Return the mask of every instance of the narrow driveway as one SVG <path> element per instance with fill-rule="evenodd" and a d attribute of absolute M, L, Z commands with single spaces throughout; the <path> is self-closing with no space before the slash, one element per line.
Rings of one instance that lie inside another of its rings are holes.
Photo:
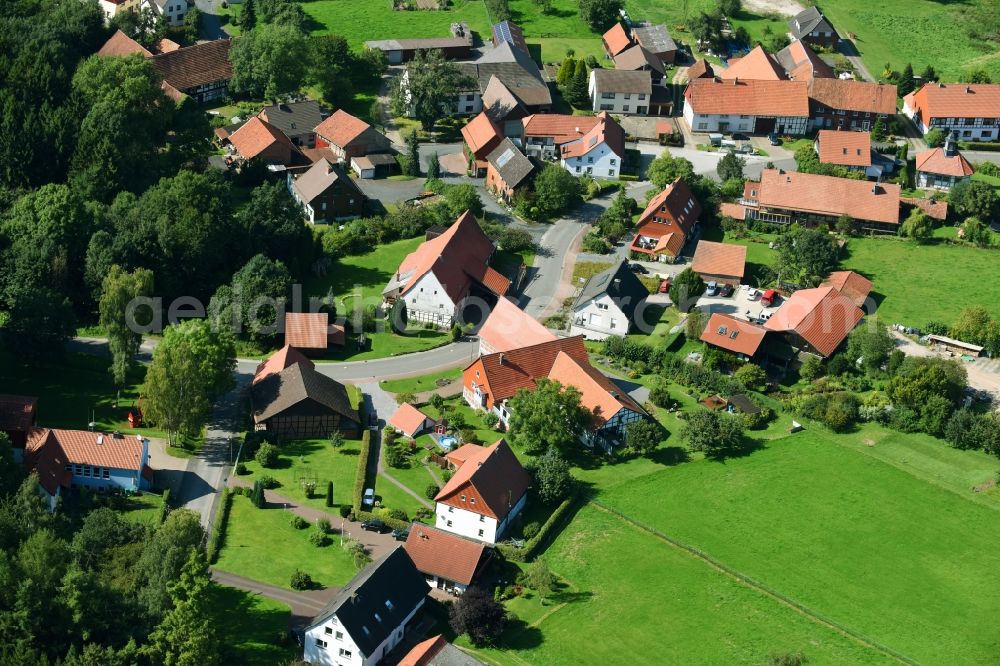
<path fill-rule="evenodd" d="M 338 592 L 340 588 L 326 588 L 319 590 L 299 591 L 292 591 L 217 569 L 213 569 L 211 573 L 213 581 L 220 585 L 237 589 L 262 596 L 287 605 L 292 609 L 289 624 L 290 631 L 302 631 L 324 607 L 329 600 Z"/>
<path fill-rule="evenodd" d="M 222 0 L 196 0 L 195 5 L 202 15 L 201 22 L 201 38 L 207 40 L 225 39 L 228 35 L 223 29 L 222 21 L 218 13 Z"/>

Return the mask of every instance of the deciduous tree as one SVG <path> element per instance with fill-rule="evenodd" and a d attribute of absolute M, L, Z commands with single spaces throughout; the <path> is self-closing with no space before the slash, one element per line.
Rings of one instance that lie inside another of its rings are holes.
<path fill-rule="evenodd" d="M 535 484 L 535 490 L 543 503 L 551 505 L 555 505 L 567 498 L 572 490 L 574 480 L 571 473 L 569 464 L 560 454 L 556 448 L 551 447 L 535 461 L 531 469 Z"/>
<path fill-rule="evenodd" d="M 687 441 L 692 450 L 704 452 L 707 456 L 713 458 L 724 457 L 726 454 L 739 451 L 743 446 L 743 431 L 741 422 L 736 418 L 727 414 L 705 410 L 698 410 L 688 414 L 681 431 L 681 436 Z"/>
<path fill-rule="evenodd" d="M 439 50 L 418 51 L 409 65 L 405 76 L 396 77 L 393 81 L 390 94 L 395 115 L 404 115 L 409 111 L 420 123 L 425 132 L 431 130 L 437 120 L 450 110 L 454 103 L 455 96 L 461 92 L 474 89 L 477 82 L 461 72 L 456 65 L 446 60 Z"/>
<path fill-rule="evenodd" d="M 541 379 L 533 390 L 520 390 L 510 401 L 510 439 L 513 446 L 530 454 L 535 454 L 553 447 L 559 450 L 566 450 L 575 445 L 579 438 L 591 423 L 591 414 L 580 402 L 580 391 L 574 387 L 563 385 L 556 381 Z"/>
<path fill-rule="evenodd" d="M 153 273 L 145 269 L 137 269 L 130 273 L 115 264 L 104 279 L 101 297 L 99 305 L 100 323 L 108 337 L 109 349 L 112 357 L 110 371 L 118 390 L 125 386 L 130 369 L 134 367 L 135 362 L 134 358 L 139 349 L 142 339 L 139 326 L 144 326 L 148 324 L 153 314 L 147 305 L 141 308 L 137 307 L 136 299 L 151 296 L 153 291 Z"/>
<path fill-rule="evenodd" d="M 487 647 L 495 644 L 502 633 L 506 623 L 506 613 L 504 607 L 493 599 L 493 595 L 480 586 L 472 586 L 465 591 L 452 606 L 450 612 L 450 623 L 453 630 L 459 634 L 467 633 L 472 643 L 477 647 Z"/>
<path fill-rule="evenodd" d="M 580 184 L 576 178 L 559 165 L 551 164 L 541 170 L 535 180 L 535 185 L 536 204 L 542 217 L 554 217 L 562 213 L 580 201 Z"/>
<path fill-rule="evenodd" d="M 743 180 L 743 170 L 746 165 L 746 159 L 737 155 L 734 151 L 730 150 L 720 160 L 717 164 L 716 171 L 720 178 L 724 182 L 732 179 Z M 737 4 L 738 0 L 734 0 Z"/>
<path fill-rule="evenodd" d="M 234 41 L 229 56 L 233 71 L 232 86 L 234 90 L 241 91 L 253 97 L 275 100 L 280 95 L 296 91 L 303 85 L 310 62 L 309 45 L 301 31 L 291 25 L 263 25 Z"/>
<path fill-rule="evenodd" d="M 666 149 L 662 154 L 651 162 L 646 172 L 646 176 L 657 189 L 650 193 L 654 195 L 678 178 L 685 180 L 689 184 L 694 175 L 694 168 L 692 163 L 685 158 L 672 156 Z"/>
<path fill-rule="evenodd" d="M 688 312 L 695 306 L 698 300 L 707 288 L 705 283 L 701 276 L 690 268 L 686 268 L 677 275 L 671 283 L 669 294 L 671 302 L 681 312 Z M 686 332 L 691 339 L 697 339 L 703 329 L 707 319 L 691 310 L 689 317 L 696 317 L 691 323 L 691 327 L 697 331 L 686 328 Z"/>

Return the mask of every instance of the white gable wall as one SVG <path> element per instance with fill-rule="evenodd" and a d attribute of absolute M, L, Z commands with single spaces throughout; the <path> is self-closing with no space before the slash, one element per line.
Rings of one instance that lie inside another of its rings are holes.
<path fill-rule="evenodd" d="M 612 151 L 604 141 L 597 144 L 584 155 L 561 160 L 562 165 L 572 174 L 578 177 L 585 174 L 600 177 L 615 178 L 619 176 L 621 167 L 621 158 Z"/>
<path fill-rule="evenodd" d="M 453 302 L 444 288 L 433 272 L 429 271 L 418 280 L 403 296 L 407 309 L 408 318 L 413 321 L 430 322 L 445 326 L 450 326 L 456 313 L 457 304 Z"/>
<path fill-rule="evenodd" d="M 608 294 L 603 294 L 597 298 L 574 308 L 571 335 L 583 334 L 587 340 L 602 340 L 611 335 L 626 335 L 629 331 L 631 323 L 628 318 Z"/>
<path fill-rule="evenodd" d="M 448 532 L 493 545 L 497 541 L 498 522 L 495 518 L 438 502 L 436 506 L 436 527 Z"/>
<path fill-rule="evenodd" d="M 424 598 L 415 607 L 371 655 L 363 656 L 357 645 L 334 615 L 321 624 L 311 628 L 306 633 L 304 644 L 304 660 L 315 666 L 374 666 L 401 641 L 405 632 L 405 627 L 424 603 Z M 337 637 L 338 631 L 342 637 Z"/>

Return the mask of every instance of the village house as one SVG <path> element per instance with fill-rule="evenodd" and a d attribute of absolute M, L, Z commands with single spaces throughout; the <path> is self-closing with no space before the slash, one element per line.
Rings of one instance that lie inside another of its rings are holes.
<path fill-rule="evenodd" d="M 596 117 L 597 123 L 583 136 L 566 141 L 560 145 L 560 164 L 574 176 L 587 175 L 612 178 L 620 175 L 625 156 L 625 133 L 622 127 L 606 112 L 601 111 Z"/>
<path fill-rule="evenodd" d="M 916 187 L 949 190 L 956 184 L 969 181 L 975 169 L 958 150 L 953 134 L 949 134 L 943 147 L 932 148 L 916 154 L 915 158 L 916 178 Z"/>
<path fill-rule="evenodd" d="M 693 257 L 691 269 L 700 275 L 705 282 L 713 282 L 737 286 L 741 283 L 745 275 L 745 269 L 747 250 L 747 246 L 700 240 L 697 246 Z"/>
<path fill-rule="evenodd" d="M 758 220 L 778 224 L 800 223 L 808 226 L 833 225 L 843 216 L 849 217 L 866 231 L 885 233 L 897 233 L 899 225 L 901 189 L 899 185 L 888 183 L 873 183 L 866 181 L 771 169 L 765 169 L 761 174 L 760 183 L 749 181 L 745 184 L 743 197 L 738 204 L 722 204 L 720 214 L 739 220 Z"/>
<path fill-rule="evenodd" d="M 111 57 L 113 56 L 126 57 L 133 54 L 139 54 L 147 58 L 152 57 L 152 53 L 133 39 L 120 30 L 116 30 L 114 34 L 105 42 L 95 55 L 99 57 Z"/>
<path fill-rule="evenodd" d="M 592 109 L 595 113 L 601 111 L 634 115 L 649 115 L 653 90 L 651 71 L 629 71 L 621 69 L 598 69 L 591 70 L 588 89 L 592 104 Z"/>
<path fill-rule="evenodd" d="M 624 51 L 614 58 L 615 68 L 619 70 L 634 71 L 649 71 L 652 85 L 661 85 L 666 72 L 666 68 L 660 59 L 642 46 L 636 45 Z"/>
<path fill-rule="evenodd" d="M 497 415 L 503 427 L 507 427 L 511 415 L 508 402 L 520 389 L 531 390 L 537 386 L 536 382 L 541 379 L 557 381 L 564 386 L 572 386 L 581 392 L 581 403 L 592 413 L 592 422 L 589 429 L 580 437 L 585 446 L 609 451 L 624 443 L 625 430 L 628 425 L 648 416 L 643 408 L 602 373 L 591 366 L 583 342 L 583 336 L 574 336 L 482 356 L 463 370 L 463 398 L 475 409 L 491 412 Z"/>
<path fill-rule="evenodd" d="M 680 256 L 688 237 L 697 225 L 701 210 L 700 205 L 694 197 L 686 183 L 679 177 L 651 200 L 636 222 L 637 230 L 629 248 L 633 256 L 656 261 L 671 262 Z"/>
<path fill-rule="evenodd" d="M 491 29 L 492 43 L 495 48 L 507 43 L 514 47 L 528 53 L 528 48 L 524 37 L 522 28 L 517 24 L 509 20 L 505 20 L 492 25 Z"/>
<path fill-rule="evenodd" d="M 869 279 L 853 271 L 836 271 L 830 273 L 821 286 L 828 286 L 832 287 L 845 296 L 856 306 L 865 310 L 873 284 Z"/>
<path fill-rule="evenodd" d="M 258 160 L 268 165 L 285 167 L 304 162 L 304 157 L 297 147 L 277 128 L 255 115 L 228 137 L 229 150 L 237 163 L 253 160 Z"/>
<path fill-rule="evenodd" d="M 470 160 L 474 177 L 484 177 L 488 164 L 488 156 L 497 146 L 503 138 L 500 128 L 486 112 L 481 112 L 461 129 L 461 131 Z"/>
<path fill-rule="evenodd" d="M 325 312 L 287 312 L 284 317 L 283 328 L 285 339 L 285 345 L 308 354 L 323 354 L 332 346 L 342 346 L 345 342 L 345 327 L 341 324 L 329 324 L 329 314 Z"/>
<path fill-rule="evenodd" d="M 612 59 L 633 45 L 632 40 L 625 27 L 620 23 L 615 23 L 612 27 L 605 32 L 602 37 L 602 42 L 607 56 Z"/>
<path fill-rule="evenodd" d="M 880 178 L 885 174 L 895 172 L 895 160 L 893 156 L 883 156 L 872 149 L 870 132 L 861 131 L 819 130 L 814 141 L 814 148 L 821 163 L 844 167 L 849 170 L 862 172 L 869 178 Z"/>
<path fill-rule="evenodd" d="M 336 431 L 349 438 L 358 437 L 360 430 L 360 420 L 343 384 L 317 371 L 311 362 L 294 362 L 277 372 L 266 362 L 260 366 L 250 391 L 254 429 L 289 439 L 326 438 Z M 289 353 L 284 351 L 281 362 L 289 362 Z"/>
<path fill-rule="evenodd" d="M 505 41 L 496 48 L 486 52 L 474 62 L 457 63 L 458 70 L 476 83 L 475 87 L 458 94 L 453 106 L 449 105 L 448 113 L 475 114 L 485 110 L 498 124 L 517 120 L 533 113 L 542 113 L 550 111 L 552 106 L 551 92 L 538 67 L 528 52 Z M 404 85 L 407 75 L 404 71 Z"/>
<path fill-rule="evenodd" d="M 457 469 L 451 478 L 434 498 L 436 505 L 436 525 L 438 529 L 492 545 L 503 539 L 511 525 L 524 508 L 531 478 L 503 438 L 488 447 L 477 447 Z"/>
<path fill-rule="evenodd" d="M 804 42 L 796 40 L 791 42 L 788 46 L 774 54 L 774 58 L 784 70 L 788 79 L 799 81 L 809 81 L 815 78 L 836 78 L 833 68 L 823 60 Z"/>
<path fill-rule="evenodd" d="M 487 163 L 486 188 L 491 192 L 501 201 L 507 205 L 511 205 L 517 193 L 526 191 L 531 185 L 532 177 L 535 173 L 535 166 L 531 159 L 525 156 L 509 139 L 504 138 L 487 157 Z"/>
<path fill-rule="evenodd" d="M 328 147 L 339 160 L 350 162 L 353 157 L 392 152 L 391 141 L 367 123 L 341 109 L 324 120 L 314 128 L 316 136 L 315 144 L 317 148 Z"/>
<path fill-rule="evenodd" d="M 426 430 L 432 428 L 434 424 L 434 420 L 412 405 L 405 402 L 400 405 L 387 422 L 398 433 L 403 435 L 408 438 L 413 439 Z"/>
<path fill-rule="evenodd" d="M 200 104 L 224 99 L 228 93 L 228 86 L 233 75 L 229 57 L 232 41 L 228 39 L 220 39 L 201 43 L 154 55 L 150 59 L 151 64 L 163 80 L 163 87 L 166 94 L 176 101 L 180 101 L 186 94 Z M 167 0 L 175 3 L 185 0 Z"/>
<path fill-rule="evenodd" d="M 450 643 L 440 634 L 415 645 L 403 658 L 397 666 L 485 666 L 482 662 L 472 657 Z"/>
<path fill-rule="evenodd" d="M 505 295 L 511 286 L 508 279 L 489 266 L 495 248 L 494 244 L 484 233 L 472 214 L 466 210 L 443 234 L 424 242 L 404 259 L 382 294 L 386 305 L 390 306 L 398 299 L 403 299 L 406 304 L 409 320 L 430 323 L 443 327 L 450 327 L 456 320 L 468 296 L 478 296 L 488 304 Z"/>
<path fill-rule="evenodd" d="M 810 6 L 792 18 L 788 23 L 793 39 L 805 42 L 811 46 L 816 46 L 826 48 L 835 48 L 840 40 L 839 35 L 830 22 L 816 6 Z"/>
<path fill-rule="evenodd" d="M 552 161 L 560 159 L 562 145 L 579 140 L 593 130 L 600 121 L 596 116 L 577 116 L 562 114 L 533 114 L 522 119 L 522 143 L 524 151 L 527 155 L 543 160 Z"/>
<path fill-rule="evenodd" d="M 302 209 L 306 220 L 312 224 L 323 223 L 357 217 L 364 213 L 365 196 L 356 183 L 337 165 L 322 157 L 304 172 L 288 172 L 286 180 L 287 189 Z"/>
<path fill-rule="evenodd" d="M 184 26 L 184 19 L 189 8 L 189 0 L 145 0 L 141 5 L 150 7 L 157 13 L 164 18 L 167 24 L 172 27 Z"/>
<path fill-rule="evenodd" d="M 35 427 L 37 419 L 37 398 L 27 396 L 4 394 L 0 394 L 0 432 L 5 433 L 10 440 L 15 462 L 22 463 L 29 432 Z"/>
<path fill-rule="evenodd" d="M 388 64 L 393 65 L 401 64 L 412 60 L 418 51 L 427 51 L 432 50 L 441 52 L 446 59 L 465 59 L 469 57 L 473 41 L 473 34 L 467 23 L 461 22 L 453 22 L 450 27 L 450 37 L 440 38 L 394 39 L 365 41 L 365 48 L 381 51 L 386 54 Z"/>
<path fill-rule="evenodd" d="M 479 354 L 485 355 L 554 340 L 556 336 L 538 321 L 519 308 L 517 304 L 506 298 L 500 298 L 476 335 L 479 339 Z"/>
<path fill-rule="evenodd" d="M 693 132 L 740 132 L 758 134 L 771 134 L 804 135 L 809 127 L 809 103 L 807 83 L 802 81 L 745 80 L 741 79 L 723 80 L 716 78 L 701 78 L 690 81 L 685 91 L 685 103 L 683 117 Z"/>
<path fill-rule="evenodd" d="M 318 102 L 310 99 L 297 102 L 282 103 L 265 107 L 256 115 L 282 132 L 296 146 L 300 148 L 314 148 L 316 139 L 315 128 L 322 122 L 324 115 Z"/>
<path fill-rule="evenodd" d="M 940 129 L 946 132 L 954 132 L 959 140 L 986 142 L 1000 140 L 1000 84 L 928 83 L 903 98 L 902 113 L 911 119 L 922 133 L 926 134 L 932 129 Z"/>
<path fill-rule="evenodd" d="M 492 559 L 492 550 L 481 542 L 468 539 L 445 530 L 415 522 L 411 526 L 404 547 L 418 570 L 425 576 L 428 586 L 455 594 L 462 594 L 484 571 Z M 455 514 L 450 514 L 454 525 L 456 518 Z"/>
<path fill-rule="evenodd" d="M 764 324 L 766 330 L 784 334 L 786 343 L 799 351 L 828 358 L 836 351 L 864 316 L 864 312 L 853 303 L 850 297 L 831 286 L 799 290 L 789 296 Z"/>
<path fill-rule="evenodd" d="M 867 131 L 873 129 L 878 118 L 884 120 L 896 113 L 896 86 L 892 84 L 882 84 L 860 81 L 831 78 L 815 78 L 808 82 L 808 91 L 811 123 L 814 129 L 858 130 Z"/>
<path fill-rule="evenodd" d="M 40 486 L 48 496 L 50 511 L 56 508 L 58 499 L 64 492 L 84 489 L 98 492 L 147 490 L 151 487 L 153 472 L 149 465 L 149 440 L 136 435 L 42 428 L 32 428 L 27 435 L 23 461 L 28 470 L 37 473 Z"/>
<path fill-rule="evenodd" d="M 645 302 L 650 293 L 631 270 L 628 261 L 623 260 L 619 264 L 589 278 L 571 308 L 571 335 L 583 335 L 586 339 L 602 340 L 611 335 L 625 336 L 640 322 Z"/>
<path fill-rule="evenodd" d="M 767 330 L 760 326 L 723 313 L 713 313 L 700 336 L 700 340 L 712 346 L 735 354 L 740 360 L 751 362 L 761 359 L 765 348 L 764 344 Z"/>
<path fill-rule="evenodd" d="M 404 548 L 398 547 L 364 568 L 336 593 L 304 630 L 303 647 L 303 660 L 314 666 L 375 666 L 400 643 L 411 628 L 417 612 L 423 607 L 429 588 Z"/>
<path fill-rule="evenodd" d="M 765 52 L 762 46 L 758 45 L 744 56 L 736 58 L 729 58 L 728 67 L 718 72 L 719 78 L 723 80 L 745 80 L 778 81 L 787 79 L 785 72 L 772 55 Z"/>
<path fill-rule="evenodd" d="M 670 35 L 665 25 L 659 24 L 646 24 L 633 27 L 632 33 L 635 43 L 650 53 L 662 64 L 674 64 L 678 51 L 677 44 Z"/>

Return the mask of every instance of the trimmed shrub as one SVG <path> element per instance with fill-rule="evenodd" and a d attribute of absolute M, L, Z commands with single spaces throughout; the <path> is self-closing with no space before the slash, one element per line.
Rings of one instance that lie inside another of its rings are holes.
<path fill-rule="evenodd" d="M 318 547 L 322 547 L 327 545 L 329 541 L 327 535 L 323 532 L 317 530 L 310 533 L 309 538 L 310 543 Z"/>
<path fill-rule="evenodd" d="M 440 487 L 436 484 L 429 484 L 425 489 L 425 497 L 430 500 L 434 499 L 440 491 Z"/>
<path fill-rule="evenodd" d="M 310 575 L 297 569 L 291 576 L 290 585 L 292 589 L 301 591 L 311 589 L 314 584 Z"/>
<path fill-rule="evenodd" d="M 273 476 L 267 475 L 262 475 L 258 480 L 264 489 L 274 489 L 280 487 L 281 484 Z"/>
<path fill-rule="evenodd" d="M 330 521 L 324 518 L 320 518 L 316 523 L 317 530 L 324 534 L 328 534 L 331 530 L 331 526 Z"/>
<path fill-rule="evenodd" d="M 333 507 L 333 485 L 332 481 L 328 481 L 325 503 L 327 507 Z"/>
<path fill-rule="evenodd" d="M 268 442 L 263 442 L 258 448 L 254 456 L 254 458 L 262 467 L 267 468 L 273 467 L 277 462 L 278 458 L 278 449 Z"/>
<path fill-rule="evenodd" d="M 351 506 L 347 505 L 341 505 L 339 508 L 339 513 L 342 518 L 347 518 L 351 515 L 352 511 Z"/>
<path fill-rule="evenodd" d="M 574 494 L 563 501 L 550 515 L 534 538 L 526 540 L 523 548 L 517 548 L 510 544 L 504 543 L 497 544 L 496 549 L 508 560 L 523 563 L 531 561 L 553 530 L 560 525 L 573 508 L 578 496 Z"/>
<path fill-rule="evenodd" d="M 168 488 L 164 490 L 161 499 L 161 505 L 158 517 L 158 523 L 161 524 L 165 521 L 171 509 L 170 502 L 170 489 Z"/>
<path fill-rule="evenodd" d="M 290 522 L 291 526 L 295 529 L 301 530 L 309 527 L 309 522 L 302 517 L 294 514 Z"/>
<path fill-rule="evenodd" d="M 362 507 L 362 501 L 367 474 L 368 463 L 371 452 L 371 444 L 370 437 L 371 431 L 366 429 L 362 436 L 361 444 L 353 496 L 353 508 L 355 515 L 360 514 Z"/>
<path fill-rule="evenodd" d="M 214 520 L 206 549 L 206 555 L 207 559 L 210 564 L 215 562 L 224 543 L 225 534 L 233 496 L 234 492 L 230 489 L 226 488 L 223 492 L 221 500 Z"/>
<path fill-rule="evenodd" d="M 529 540 L 535 538 L 541 530 L 541 524 L 536 521 L 532 521 L 524 525 L 522 529 L 522 534 L 524 538 Z"/>
<path fill-rule="evenodd" d="M 236 465 L 235 470 L 236 474 L 240 476 L 247 474 L 247 469 L 244 463 L 241 462 Z"/>

